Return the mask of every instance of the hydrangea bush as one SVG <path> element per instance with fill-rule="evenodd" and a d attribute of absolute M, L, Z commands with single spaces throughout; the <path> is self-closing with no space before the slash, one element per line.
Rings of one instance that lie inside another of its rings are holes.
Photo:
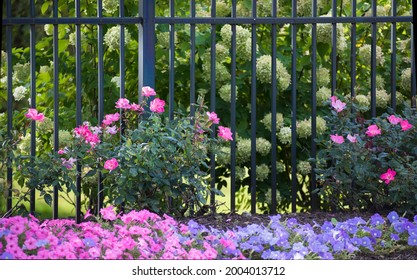
<path fill-rule="evenodd" d="M 378 214 L 373 215 L 368 221 L 358 217 L 343 221 L 331 220 L 323 223 L 301 224 L 294 218 L 283 220 L 280 215 L 271 216 L 269 225 L 252 224 L 242 227 L 221 230 L 200 225 L 192 220 L 187 223 L 180 223 L 165 214 L 161 216 L 146 210 L 135 210 L 125 214 L 116 214 L 112 205 L 100 210 L 101 217 L 98 222 L 87 213 L 84 222 L 77 224 L 72 220 L 65 219 L 40 221 L 33 216 L 26 217 L 18 216 L 0 219 L 0 259 L 349 259 L 361 252 L 382 253 L 417 245 L 417 215 L 411 221 L 400 216 L 395 212 L 390 212 L 386 218 Z"/>
<path fill-rule="evenodd" d="M 398 211 L 415 213 L 417 209 L 417 132 L 416 128 L 417 120 L 415 108 L 407 108 L 402 115 L 391 112 L 366 120 L 361 112 L 361 104 L 354 98 L 349 103 L 342 102 L 338 97 L 333 96 L 331 102 L 332 111 L 327 121 L 333 131 L 327 139 L 323 137 L 319 142 L 320 148 L 317 161 L 319 165 L 316 171 L 321 185 L 319 192 L 325 196 L 325 202 L 339 209 L 344 209 L 346 205 L 352 209 L 364 209 L 376 211 L 386 211 L 394 209 Z"/>

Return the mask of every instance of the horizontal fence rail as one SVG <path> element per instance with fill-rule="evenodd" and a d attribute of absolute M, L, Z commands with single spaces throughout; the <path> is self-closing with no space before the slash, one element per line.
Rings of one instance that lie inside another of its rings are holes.
<path fill-rule="evenodd" d="M 211 112 L 218 110 L 219 98 L 216 74 L 218 70 L 216 48 L 219 39 L 218 28 L 230 24 L 230 46 L 228 67 L 230 71 L 230 100 L 228 121 L 234 136 L 230 148 L 229 188 L 230 192 L 230 212 L 237 212 L 237 146 L 236 133 L 240 125 L 237 97 L 238 93 L 236 89 L 240 85 L 237 76 L 243 74 L 238 64 L 237 29 L 245 25 L 250 32 L 250 69 L 248 69 L 250 89 L 249 98 L 250 123 L 247 134 L 250 138 L 250 163 L 248 167 L 250 204 L 250 213 L 256 213 L 258 192 L 257 185 L 257 138 L 260 129 L 257 125 L 260 112 L 257 103 L 264 95 L 270 98 L 271 127 L 269 136 L 271 145 L 270 160 L 270 176 L 271 206 L 270 213 L 277 213 L 277 194 L 281 192 L 278 181 L 277 163 L 280 159 L 277 150 L 277 114 L 279 110 L 279 97 L 283 94 L 276 79 L 272 78 L 268 92 L 260 92 L 256 64 L 259 54 L 257 33 L 261 28 L 270 27 L 271 44 L 261 47 L 269 49 L 271 58 L 271 77 L 277 76 L 277 59 L 282 57 L 278 50 L 277 42 L 282 25 L 289 25 L 290 38 L 289 47 L 292 57 L 286 57 L 291 83 L 288 91 L 291 97 L 289 106 L 291 129 L 291 162 L 287 168 L 291 168 L 291 184 L 289 192 L 291 199 L 290 211 L 297 212 L 299 184 L 297 177 L 297 158 L 300 148 L 297 143 L 297 113 L 302 105 L 297 99 L 300 89 L 297 67 L 300 61 L 298 36 L 303 25 L 311 26 L 311 45 L 308 51 L 312 67 L 309 73 L 311 97 L 306 103 L 311 109 L 311 143 L 308 149 L 310 158 L 316 158 L 317 150 L 315 139 L 317 135 L 317 110 L 318 51 L 317 30 L 319 24 L 331 24 L 330 78 L 331 94 L 335 95 L 339 89 L 337 83 L 339 57 L 337 47 L 338 41 L 337 32 L 338 24 L 344 24 L 350 31 L 350 41 L 346 43 L 350 48 L 350 96 L 355 97 L 357 89 L 357 33 L 359 25 L 370 25 L 371 60 L 370 65 L 370 90 L 371 116 L 376 117 L 377 43 L 377 24 L 390 24 L 390 51 L 391 91 L 390 108 L 396 109 L 397 67 L 397 25 L 402 24 L 413 24 L 413 15 L 397 15 L 398 1 L 392 1 L 390 15 L 377 16 L 378 1 L 369 1 L 370 16 L 357 15 L 357 0 L 351 1 L 351 16 L 341 16 L 337 15 L 338 0 L 330 1 L 333 8 L 330 16 L 319 16 L 318 0 L 312 0 L 311 15 L 302 17 L 297 15 L 297 0 L 291 0 L 291 16 L 279 16 L 280 9 L 277 0 L 271 0 L 271 11 L 269 17 L 260 17 L 258 1 L 252 0 L 250 8 L 250 16 L 241 17 L 237 15 L 238 0 L 229 0 L 230 17 L 217 17 L 216 0 L 210 0 L 210 13 L 205 17 L 197 16 L 196 9 L 198 1 L 190 0 L 188 11 L 184 11 L 188 16 L 177 16 L 176 0 L 159 1 L 169 5 L 167 16 L 156 16 L 156 1 L 137 1 L 138 16 L 126 16 L 124 0 L 119 0 L 119 16 L 103 16 L 103 1 L 98 0 L 96 4 L 97 17 L 82 16 L 80 0 L 74 0 L 75 17 L 60 16 L 58 9 L 58 0 L 52 0 L 51 17 L 39 17 L 34 0 L 30 1 L 29 17 L 13 17 L 11 0 L 4 0 L 5 15 L 2 21 L 5 41 L 1 44 L 7 55 L 7 103 L 4 107 L 7 115 L 7 134 L 11 139 L 13 129 L 14 87 L 12 83 L 13 71 L 13 40 L 19 36 L 15 28 L 29 27 L 30 85 L 30 108 L 37 108 L 37 59 L 36 41 L 39 26 L 48 24 L 53 25 L 52 35 L 52 87 L 54 131 L 60 131 L 59 115 L 66 110 L 60 106 L 60 70 L 66 63 L 60 59 L 59 44 L 60 25 L 75 25 L 75 89 L 76 115 L 72 116 L 77 126 L 88 120 L 83 118 L 83 82 L 82 67 L 86 62 L 82 60 L 83 26 L 90 25 L 97 27 L 97 77 L 97 122 L 102 123 L 105 112 L 105 64 L 104 33 L 107 25 L 120 25 L 119 56 L 118 66 L 120 82 L 119 97 L 124 98 L 126 94 L 126 82 L 133 77 L 126 77 L 125 39 L 130 26 L 138 26 L 138 45 L 137 100 L 142 101 L 141 88 L 146 85 L 155 88 L 159 93 L 156 66 L 156 30 L 158 26 L 167 26 L 169 44 L 166 51 L 167 55 L 169 118 L 174 120 L 174 113 L 179 95 L 176 90 L 176 84 L 185 77 L 175 68 L 178 62 L 176 39 L 178 27 L 187 28 L 189 52 L 189 76 L 186 81 L 189 85 L 188 105 L 196 103 L 199 87 L 199 41 L 198 27 L 208 25 L 210 44 L 210 83 L 206 87 Z M 410 33 L 411 51 L 411 106 L 415 106 L 416 83 L 414 50 L 415 42 L 413 25 Z M 320 198 L 311 193 L 317 188 L 316 176 L 313 171 L 309 176 L 308 186 L 311 202 L 311 210 L 319 210 Z M 8 190 L 7 212 L 13 207 L 12 195 L 13 169 L 9 168 L 5 171 Z M 98 174 L 96 208 L 104 208 L 102 174 Z M 210 187 L 217 188 L 216 154 L 210 154 L 211 176 Z M 30 155 L 35 156 L 37 151 L 35 122 L 31 122 Z M 78 223 L 82 220 L 81 195 L 77 195 L 75 215 Z M 52 206 L 54 218 L 58 218 L 58 190 L 55 186 Z M 75 179 L 78 193 L 82 191 L 81 165 L 77 164 L 78 175 Z M 33 189 L 30 196 L 30 212 L 35 212 L 36 193 Z M 53 150 L 59 151 L 59 134 L 54 133 Z M 210 196 L 210 207 L 215 211 L 217 198 L 213 192 Z M 195 113 L 191 105 L 191 115 Z M 7 163 L 13 159 L 7 158 Z"/>

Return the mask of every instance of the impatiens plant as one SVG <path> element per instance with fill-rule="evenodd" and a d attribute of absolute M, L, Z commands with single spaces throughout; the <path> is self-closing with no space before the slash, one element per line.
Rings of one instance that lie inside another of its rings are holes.
<path fill-rule="evenodd" d="M 318 140 L 320 147 L 317 158 L 318 166 L 316 170 L 321 187 L 317 190 L 323 197 L 326 204 L 343 210 L 346 205 L 352 209 L 377 210 L 396 210 L 404 212 L 409 211 L 414 214 L 417 210 L 417 118 L 415 108 L 406 109 L 403 116 L 393 113 L 386 113 L 366 121 L 360 114 L 360 109 L 355 97 L 346 107 L 342 106 L 337 97 L 333 96 L 331 100 L 331 114 L 327 119 L 328 124 L 332 131 L 329 137 Z M 350 141 L 345 141 L 345 137 Z"/>
<path fill-rule="evenodd" d="M 171 213 L 177 215 L 184 215 L 189 211 L 197 210 L 206 205 L 206 198 L 211 190 L 221 195 L 219 191 L 210 189 L 207 181 L 209 173 L 208 157 L 210 152 L 215 152 L 221 144 L 221 140 L 228 141 L 233 139 L 231 129 L 219 125 L 218 135 L 220 139 L 211 137 L 211 128 L 213 124 L 218 124 L 220 120 L 215 112 L 207 112 L 201 100 L 196 106 L 194 115 L 190 116 L 179 113 L 171 120 L 165 114 L 165 101 L 158 98 L 151 100 L 147 109 L 148 98 L 157 95 L 151 87 L 143 87 L 144 101 L 140 104 L 132 103 L 126 98 L 120 98 L 114 106 L 121 111 L 105 115 L 102 123 L 94 126 L 87 121 L 73 129 L 73 139 L 67 146 L 45 158 L 25 156 L 21 157 L 14 162 L 19 165 L 20 177 L 29 189 L 37 189 L 48 204 L 52 201 L 51 190 L 53 185 L 61 191 L 78 193 L 75 186 L 76 178 L 81 179 L 83 199 L 88 209 L 93 209 L 97 198 L 97 178 L 100 173 L 103 190 L 103 195 L 107 201 L 118 206 L 122 204 L 125 209 L 147 208 L 159 213 Z M 32 121 L 43 121 L 43 114 L 29 108 L 29 113 L 25 116 Z M 83 183 L 92 180 L 96 184 L 88 185 Z"/>

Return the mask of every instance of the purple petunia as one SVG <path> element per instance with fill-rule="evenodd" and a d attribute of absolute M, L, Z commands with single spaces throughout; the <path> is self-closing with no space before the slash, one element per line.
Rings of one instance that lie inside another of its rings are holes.
<path fill-rule="evenodd" d="M 388 215 L 387 217 L 390 222 L 393 223 L 393 222 L 398 220 L 399 218 L 398 214 L 394 211 L 391 211 Z"/>

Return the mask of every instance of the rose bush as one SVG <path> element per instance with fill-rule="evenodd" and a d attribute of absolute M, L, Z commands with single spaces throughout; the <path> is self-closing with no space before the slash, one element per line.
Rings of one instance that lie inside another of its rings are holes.
<path fill-rule="evenodd" d="M 318 139 L 319 149 L 317 160 L 318 168 L 316 169 L 321 187 L 317 190 L 325 197 L 325 204 L 341 209 L 347 206 L 352 209 L 381 210 L 394 210 L 415 213 L 417 209 L 417 119 L 415 107 L 404 110 L 403 115 L 397 115 L 392 112 L 367 120 L 361 114 L 361 109 L 355 98 L 346 104 L 333 95 L 331 103 L 332 113 L 326 120 L 332 129 L 330 139 L 325 137 Z"/>
<path fill-rule="evenodd" d="M 195 105 L 195 114 L 190 116 L 179 113 L 172 120 L 164 115 L 165 101 L 155 97 L 151 102 L 148 98 L 156 95 L 155 90 L 144 86 L 143 93 L 144 101 L 140 104 L 132 103 L 126 98 L 120 98 L 114 106 L 121 111 L 105 115 L 101 124 L 94 126 L 87 121 L 73 129 L 73 138 L 69 145 L 46 157 L 18 156 L 14 162 L 18 168 L 17 177 L 30 190 L 37 189 L 48 204 L 52 202 L 51 187 L 55 186 L 61 191 L 78 193 L 75 182 L 81 180 L 83 199 L 86 209 L 94 209 L 97 199 L 98 176 L 102 185 L 103 196 L 107 201 L 117 206 L 123 205 L 124 209 L 147 208 L 159 213 L 170 213 L 183 216 L 189 211 L 197 211 L 206 205 L 206 198 L 210 191 L 220 194 L 222 192 L 208 188 L 209 168 L 208 157 L 211 152 L 215 153 L 221 144 L 220 139 L 224 142 L 233 140 L 230 128 L 219 126 L 218 138 L 211 137 L 212 124 L 218 124 L 220 120 L 215 112 L 206 112 L 202 99 Z M 43 114 L 29 108 L 29 113 L 25 116 L 32 121 L 43 121 Z M 22 199 L 27 199 L 26 192 L 22 194 Z"/>

